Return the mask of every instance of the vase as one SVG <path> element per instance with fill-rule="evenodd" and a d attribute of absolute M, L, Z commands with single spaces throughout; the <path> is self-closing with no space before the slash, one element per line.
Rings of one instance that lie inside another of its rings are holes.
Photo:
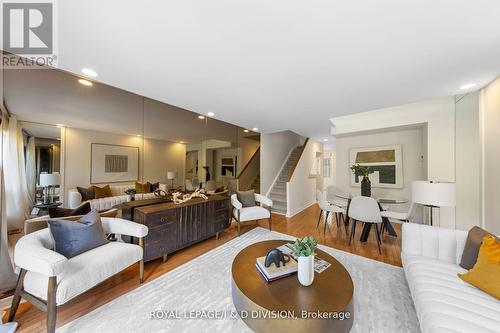
<path fill-rule="evenodd" d="M 299 281 L 303 286 L 307 286 L 311 285 L 314 279 L 314 255 L 309 255 L 311 256 L 299 256 L 298 259 L 298 279 Z"/>
<path fill-rule="evenodd" d="M 130 195 L 130 199 L 131 201 L 135 201 L 135 195 Z"/>
<path fill-rule="evenodd" d="M 371 183 L 368 176 L 364 176 L 361 182 L 361 194 L 362 196 L 371 197 Z"/>

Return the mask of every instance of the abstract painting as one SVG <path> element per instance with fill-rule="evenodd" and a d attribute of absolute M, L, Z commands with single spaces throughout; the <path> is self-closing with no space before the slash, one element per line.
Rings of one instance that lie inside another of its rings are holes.
<path fill-rule="evenodd" d="M 369 166 L 374 172 L 369 176 L 372 187 L 389 188 L 403 188 L 402 150 L 401 145 L 393 145 L 389 146 L 385 146 L 364 148 L 354 148 L 350 150 L 350 165 L 359 164 L 365 166 Z M 351 186 L 360 186 L 361 177 L 359 177 L 351 173 Z"/>
<path fill-rule="evenodd" d="M 139 147 L 117 145 L 93 143 L 91 145 L 91 184 L 126 182 L 137 181 L 139 173 Z"/>

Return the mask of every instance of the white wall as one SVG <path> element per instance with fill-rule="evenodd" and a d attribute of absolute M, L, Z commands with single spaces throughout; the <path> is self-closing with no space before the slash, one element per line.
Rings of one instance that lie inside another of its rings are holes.
<path fill-rule="evenodd" d="M 285 160 L 288 156 L 291 150 L 299 145 L 301 141 L 301 136 L 290 131 L 283 131 L 275 133 L 261 135 L 261 148 L 260 157 L 261 161 L 260 172 L 260 188 L 262 193 L 267 193 L 272 185 L 274 180 L 281 168 Z"/>
<path fill-rule="evenodd" d="M 167 172 L 172 171 L 176 172 L 176 178 L 173 182 L 174 187 L 180 185 L 184 186 L 185 159 L 186 145 L 163 140 L 145 139 L 144 142 L 144 150 L 143 179 L 152 183 L 159 182 L 163 184 L 167 184 L 170 188 L 172 181 L 167 179 Z"/>
<path fill-rule="evenodd" d="M 498 78 L 480 91 L 480 121 L 482 152 L 482 189 L 483 205 L 482 209 L 483 213 L 483 227 L 487 230 L 496 234 L 500 234 L 500 206 L 499 202 L 500 194 L 500 174 L 499 170 L 500 160 L 500 78 Z"/>
<path fill-rule="evenodd" d="M 310 177 L 310 173 L 318 153 L 323 153 L 323 144 L 313 140 L 309 139 L 300 159 L 294 171 L 292 178 L 287 184 L 287 217 L 293 216 L 316 202 L 316 189 L 322 189 L 323 180 L 321 174 L 316 177 Z"/>
<path fill-rule="evenodd" d="M 457 97 L 456 108 L 456 191 L 457 195 L 456 210 L 456 229 L 469 230 L 472 226 L 481 224 L 481 200 L 480 177 L 480 156 L 479 115 L 479 95 L 477 91 L 463 96 Z"/>
<path fill-rule="evenodd" d="M 411 203 L 411 182 L 415 180 L 422 180 L 424 176 L 424 170 L 426 167 L 423 163 L 422 157 L 424 153 L 423 142 L 423 128 L 411 128 L 411 129 L 388 131 L 381 133 L 358 135 L 340 137 L 336 139 L 336 160 L 337 164 L 336 173 L 336 180 L 337 186 L 352 193 L 360 193 L 360 188 L 351 186 L 351 174 L 349 156 L 351 148 L 357 148 L 382 146 L 398 144 L 402 146 L 403 188 L 398 189 L 390 188 L 382 188 L 372 187 L 372 194 L 375 196 L 382 196 L 408 199 Z M 405 205 L 394 205 L 390 210 L 399 211 L 407 211 L 409 207 L 409 203 Z"/>
<path fill-rule="evenodd" d="M 340 137 L 357 133 L 361 134 L 367 131 L 380 131 L 418 125 L 426 125 L 427 138 L 423 140 L 428 142 L 427 149 L 427 180 L 455 182 L 455 97 L 445 97 L 416 103 L 354 114 L 347 116 L 331 118 L 333 126 L 331 131 L 334 136 Z M 443 227 L 455 228 L 455 208 L 449 207 L 442 207 L 439 211 L 439 217 L 435 209 L 435 221 Z"/>

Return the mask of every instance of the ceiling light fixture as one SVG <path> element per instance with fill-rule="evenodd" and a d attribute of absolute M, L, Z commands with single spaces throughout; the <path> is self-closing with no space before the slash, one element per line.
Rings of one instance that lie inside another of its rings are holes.
<path fill-rule="evenodd" d="M 93 70 L 89 68 L 84 68 L 80 71 L 85 75 L 91 77 L 96 77 L 98 76 L 97 73 Z"/>
<path fill-rule="evenodd" d="M 215 116 L 215 113 L 213 112 L 209 112 L 206 114 L 210 117 L 211 117 Z"/>
<path fill-rule="evenodd" d="M 93 83 L 90 81 L 83 79 L 79 79 L 78 82 L 83 85 L 88 86 L 93 86 Z"/>
<path fill-rule="evenodd" d="M 255 132 L 259 130 L 259 129 L 255 127 L 251 130 Z"/>
<path fill-rule="evenodd" d="M 205 119 L 205 116 L 201 115 L 198 115 L 198 119 L 202 120 Z"/>
<path fill-rule="evenodd" d="M 323 138 L 323 142 L 327 142 L 329 140 L 325 138 L 324 140 Z"/>
<path fill-rule="evenodd" d="M 467 83 L 469 84 L 462 85 L 460 88 L 460 90 L 466 90 L 474 87 L 475 85 L 476 87 L 476 83 Z"/>
<path fill-rule="evenodd" d="M 181 144 L 182 144 L 186 143 L 183 141 L 178 142 Z"/>
<path fill-rule="evenodd" d="M 250 131 L 248 129 L 244 129 L 243 132 L 248 133 Z"/>
<path fill-rule="evenodd" d="M 65 127 L 65 125 L 63 124 L 56 124 L 56 127 L 63 128 L 61 127 Z"/>
<path fill-rule="evenodd" d="M 141 134 L 137 134 L 136 137 L 142 137 L 142 135 Z"/>

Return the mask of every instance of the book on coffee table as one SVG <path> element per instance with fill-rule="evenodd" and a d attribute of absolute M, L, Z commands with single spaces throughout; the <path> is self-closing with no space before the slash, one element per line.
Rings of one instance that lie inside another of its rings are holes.
<path fill-rule="evenodd" d="M 315 255 L 314 260 L 314 269 L 316 273 L 321 273 L 329 267 L 331 266 L 331 264 Z M 292 243 L 287 243 L 277 248 L 284 254 L 290 255 L 296 262 L 298 259 L 296 255 L 295 256 L 294 248 Z"/>
<path fill-rule="evenodd" d="M 260 257 L 256 259 L 256 266 L 258 270 L 263 277 L 268 282 L 274 281 L 291 275 L 298 271 L 298 265 L 296 261 L 292 259 L 284 265 L 282 263 L 279 268 L 272 264 L 268 267 L 265 267 L 265 255 L 264 257 Z"/>

